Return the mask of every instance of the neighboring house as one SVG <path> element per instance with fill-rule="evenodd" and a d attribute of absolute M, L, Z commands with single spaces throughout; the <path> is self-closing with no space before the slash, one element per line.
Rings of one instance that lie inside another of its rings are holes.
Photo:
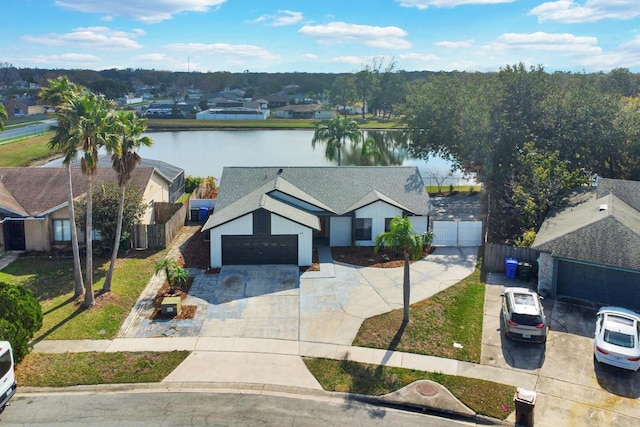
<path fill-rule="evenodd" d="M 419 234 L 427 231 L 430 200 L 417 167 L 224 167 L 214 211 L 203 227 L 203 231 L 210 231 L 210 251 L 211 267 L 238 264 L 293 264 L 301 266 L 311 265 L 314 240 L 320 239 L 330 246 L 373 246 L 376 235 L 388 229 L 390 220 L 397 215 L 406 215 L 411 221 L 415 232 Z"/>
<path fill-rule="evenodd" d="M 20 250 L 51 251 L 52 249 L 68 247 L 70 243 L 70 226 L 67 197 L 68 179 L 67 169 L 63 167 L 18 167 L 14 168 L 0 168 L 0 222 L 1 226 L 0 241 L 3 250 Z M 168 202 L 170 181 L 154 167 L 139 166 L 133 171 L 131 183 L 143 192 L 143 202 L 147 205 L 147 209 L 141 221 L 144 225 L 154 223 L 154 202 Z M 78 167 L 72 169 L 72 182 L 75 199 L 86 193 L 86 178 Z M 109 167 L 99 167 L 94 180 L 95 187 L 105 182 L 117 182 L 116 173 Z M 79 241 L 85 240 L 83 234 L 79 232 Z"/>
<path fill-rule="evenodd" d="M 573 195 L 568 206 L 547 217 L 538 232 L 532 248 L 540 251 L 538 289 L 554 296 L 564 296 L 636 309 L 640 309 L 640 182 L 608 179 L 600 179 L 596 187 Z"/>
<path fill-rule="evenodd" d="M 273 109 L 288 105 L 289 103 L 289 97 L 285 95 L 261 95 L 259 98 L 263 100 L 266 100 L 270 109 Z"/>
<path fill-rule="evenodd" d="M 14 117 L 27 116 L 35 114 L 44 114 L 44 105 L 38 104 L 33 98 L 29 97 L 20 97 L 18 98 L 13 98 L 9 99 L 4 102 L 5 107 L 8 117 Z"/>
<path fill-rule="evenodd" d="M 299 104 L 297 105 L 289 105 L 282 107 L 276 109 L 276 117 L 280 118 L 303 119 L 328 119 L 332 117 L 337 113 L 333 110 L 328 110 L 320 104 Z"/>

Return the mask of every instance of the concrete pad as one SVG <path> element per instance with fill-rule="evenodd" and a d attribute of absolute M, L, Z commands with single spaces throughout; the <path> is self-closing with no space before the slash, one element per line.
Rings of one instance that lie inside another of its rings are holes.
<path fill-rule="evenodd" d="M 305 313 L 301 313 L 299 325 L 299 339 L 305 341 L 311 342 L 330 343 L 346 345 L 350 345 L 355 337 L 362 323 L 363 319 L 358 317 L 349 316 L 339 310 L 338 312 L 318 313 L 313 314 Z"/>
<path fill-rule="evenodd" d="M 322 388 L 315 378 L 308 370 L 300 356 L 251 353 L 199 352 L 195 352 L 190 355 L 170 374 L 162 382 L 194 382 L 239 383 L 271 384 L 292 387 L 300 387 L 321 390 Z"/>
<path fill-rule="evenodd" d="M 113 342 L 110 340 L 45 340 L 37 342 L 34 346 L 33 351 L 43 353 L 64 353 L 68 352 L 72 353 L 79 352 L 99 352 L 106 351 Z"/>
<path fill-rule="evenodd" d="M 208 319 L 204 324 L 200 333 L 201 337 L 255 338 L 275 339 L 284 340 L 297 340 L 299 336 L 299 318 L 285 318 L 287 319 L 250 318 L 236 319 L 230 318 L 225 320 L 213 319 Z"/>
<path fill-rule="evenodd" d="M 518 387 L 522 387 L 531 390 L 535 390 L 536 384 L 539 377 L 535 374 L 516 370 L 499 368 L 495 367 L 481 365 L 465 362 L 459 362 L 457 374 L 461 376 L 486 380 Z"/>
<path fill-rule="evenodd" d="M 342 347 L 336 344 L 328 344 L 322 343 L 308 342 L 300 341 L 300 356 L 323 358 L 330 359 L 337 359 L 338 350 Z"/>
<path fill-rule="evenodd" d="M 418 408 L 441 411 L 459 416 L 468 417 L 473 417 L 477 414 L 462 403 L 449 392 L 450 391 L 438 383 L 431 381 L 424 380 L 415 382 L 394 392 L 380 397 L 381 401 L 395 404 L 412 406 Z"/>

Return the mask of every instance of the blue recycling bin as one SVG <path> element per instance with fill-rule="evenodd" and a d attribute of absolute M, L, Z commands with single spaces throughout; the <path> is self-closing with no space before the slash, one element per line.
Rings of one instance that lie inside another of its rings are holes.
<path fill-rule="evenodd" d="M 209 212 L 207 207 L 200 207 L 199 210 L 199 219 L 202 223 L 206 222 L 209 216 Z"/>
<path fill-rule="evenodd" d="M 518 262 L 519 261 L 515 258 L 506 258 L 506 275 L 507 279 L 514 280 L 517 278 Z"/>

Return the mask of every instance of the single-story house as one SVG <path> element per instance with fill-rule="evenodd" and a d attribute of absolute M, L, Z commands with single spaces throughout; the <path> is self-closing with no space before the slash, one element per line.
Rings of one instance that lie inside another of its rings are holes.
<path fill-rule="evenodd" d="M 331 118 L 337 113 L 333 110 L 328 110 L 320 104 L 299 104 L 295 105 L 289 105 L 277 108 L 276 111 L 276 117 L 280 118 L 301 119 L 315 119 L 322 120 Z"/>
<path fill-rule="evenodd" d="M 219 193 L 214 211 L 202 228 L 210 233 L 210 267 L 239 264 L 292 264 L 302 266 L 311 265 L 314 240 L 320 240 L 331 246 L 373 246 L 376 235 L 388 229 L 390 220 L 397 215 L 408 216 L 417 235 L 427 231 L 430 200 L 420 173 L 417 167 L 392 166 L 381 167 L 224 167 L 220 183 Z"/>
<path fill-rule="evenodd" d="M 67 247 L 70 243 L 70 224 L 67 198 L 68 176 L 66 167 L 9 167 L 0 169 L 0 250 L 22 250 L 49 251 L 53 249 Z M 145 224 L 154 224 L 154 202 L 168 202 L 170 181 L 154 167 L 138 166 L 133 172 L 131 182 L 143 192 L 143 202 L 148 206 L 141 222 Z M 78 167 L 71 170 L 74 196 L 76 199 L 86 193 L 86 178 Z M 117 182 L 116 173 L 109 167 L 99 167 L 94 180 L 94 187 L 105 182 Z M 80 231 L 78 240 L 83 241 L 84 237 Z"/>
<path fill-rule="evenodd" d="M 16 117 L 27 116 L 35 114 L 42 114 L 45 112 L 44 105 L 38 103 L 34 98 L 30 97 L 16 97 L 6 100 L 5 100 L 4 104 L 8 117 Z"/>
<path fill-rule="evenodd" d="M 553 296 L 563 296 L 636 309 L 640 309 L 640 181 L 600 179 L 595 187 L 572 195 L 567 206 L 546 218 L 538 232 L 532 248 L 540 251 L 538 289 Z"/>
<path fill-rule="evenodd" d="M 270 113 L 269 109 L 240 107 L 219 108 L 212 108 L 196 113 L 196 119 L 199 120 L 265 120 L 269 117 Z"/>

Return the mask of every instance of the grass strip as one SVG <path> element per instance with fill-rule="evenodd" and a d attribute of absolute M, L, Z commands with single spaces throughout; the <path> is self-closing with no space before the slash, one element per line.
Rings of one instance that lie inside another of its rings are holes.
<path fill-rule="evenodd" d="M 160 382 L 180 364 L 189 355 L 189 351 L 173 351 L 171 352 L 134 352 L 100 353 L 96 352 L 53 354 L 49 353 L 31 353 L 16 367 L 16 380 L 20 386 L 43 387 L 63 387 L 79 385 L 112 384 L 137 383 Z"/>
<path fill-rule="evenodd" d="M 53 135 L 52 131 L 41 135 L 28 137 L 4 143 L 0 145 L 0 167 L 14 167 L 27 166 L 33 164 L 38 163 L 55 156 L 60 152 L 48 149 L 48 143 Z"/>
<path fill-rule="evenodd" d="M 432 297 L 410 306 L 410 319 L 407 325 L 402 323 L 403 310 L 399 309 L 370 318 L 364 321 L 353 342 L 354 346 L 368 347 L 423 354 L 477 363 L 480 363 L 485 285 L 480 280 L 480 270 L 476 269 L 471 275 L 454 285 L 436 294 Z"/>
<path fill-rule="evenodd" d="M 34 292 L 40 301 L 43 313 L 43 326 L 34 336 L 34 340 L 51 339 L 61 340 L 74 339 L 109 339 L 114 337 L 154 272 L 155 263 L 167 250 L 159 252 L 155 251 L 133 252 L 132 256 L 118 260 L 112 281 L 112 292 L 100 293 L 108 267 L 108 260 L 94 260 L 94 289 L 96 293 L 96 306 L 88 309 L 82 307 L 82 299 L 73 299 L 74 280 L 73 275 L 73 263 L 71 258 L 40 255 L 32 255 L 22 256 L 0 272 L 0 282 L 25 286 Z"/>
<path fill-rule="evenodd" d="M 325 390 L 332 391 L 378 396 L 393 392 L 419 380 L 431 380 L 444 386 L 457 398 L 464 404 L 479 414 L 503 420 L 515 409 L 513 399 L 516 387 L 484 380 L 400 368 L 366 364 L 343 360 L 333 360 L 317 358 L 304 358 L 305 364 Z"/>

